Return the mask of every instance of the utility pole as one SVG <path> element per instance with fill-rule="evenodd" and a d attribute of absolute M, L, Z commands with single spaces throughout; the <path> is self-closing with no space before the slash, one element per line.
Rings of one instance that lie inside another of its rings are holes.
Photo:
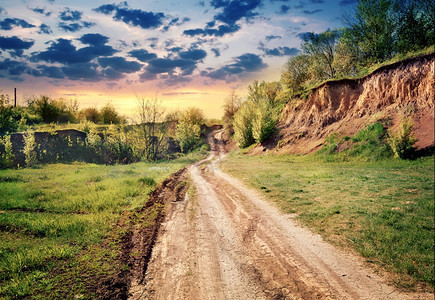
<path fill-rule="evenodd" d="M 17 101 L 16 88 L 14 88 L 14 107 L 18 106 L 17 105 Z"/>

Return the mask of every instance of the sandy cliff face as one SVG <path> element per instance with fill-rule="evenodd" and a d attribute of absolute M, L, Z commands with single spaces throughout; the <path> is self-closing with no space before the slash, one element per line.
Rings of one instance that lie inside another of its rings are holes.
<path fill-rule="evenodd" d="M 300 99 L 288 103 L 283 110 L 282 120 L 279 124 L 278 140 L 282 141 L 276 146 L 282 151 L 297 153 L 308 153 L 316 150 L 321 146 L 328 135 L 336 132 L 345 135 L 352 135 L 367 125 L 383 118 L 388 118 L 392 121 L 393 127 L 397 127 L 403 117 L 411 117 L 414 121 L 414 132 L 419 141 L 415 144 L 421 149 L 434 145 L 434 66 L 435 54 L 427 55 L 411 59 L 380 68 L 362 79 L 327 82 L 312 91 L 306 100 Z"/>

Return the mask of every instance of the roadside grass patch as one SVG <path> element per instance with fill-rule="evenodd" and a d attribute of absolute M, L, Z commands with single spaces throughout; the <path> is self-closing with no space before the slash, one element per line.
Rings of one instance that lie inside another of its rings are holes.
<path fill-rule="evenodd" d="M 333 161 L 327 162 L 317 154 L 306 156 L 279 155 L 271 156 L 249 156 L 237 151 L 230 154 L 221 164 L 223 170 L 243 180 L 250 186 L 259 190 L 265 198 L 275 203 L 284 213 L 297 213 L 299 222 L 319 233 L 326 239 L 336 245 L 359 252 L 369 262 L 393 274 L 391 278 L 398 286 L 415 290 L 419 289 L 433 291 L 434 275 L 434 158 L 426 157 L 411 161 L 389 159 L 369 162 L 362 161 L 358 159 L 341 162 Z"/>
<path fill-rule="evenodd" d="M 130 221 L 123 223 L 120 219 L 122 215 L 135 215 L 136 210 L 142 208 L 156 184 L 161 182 L 171 174 L 189 164 L 201 159 L 204 155 L 200 150 L 175 160 L 150 163 L 142 162 L 129 165 L 116 165 L 112 166 L 78 163 L 45 165 L 38 169 L 0 170 L 0 298 L 7 299 L 28 297 L 45 298 L 72 298 L 82 295 L 86 299 L 95 298 L 95 290 L 99 288 L 98 283 L 88 285 L 89 282 L 103 276 L 108 276 L 126 267 L 119 264 L 120 242 L 124 236 L 129 234 Z M 150 223 L 155 222 L 151 211 L 149 218 L 145 221 Z M 116 226 L 124 223 L 126 227 Z"/>

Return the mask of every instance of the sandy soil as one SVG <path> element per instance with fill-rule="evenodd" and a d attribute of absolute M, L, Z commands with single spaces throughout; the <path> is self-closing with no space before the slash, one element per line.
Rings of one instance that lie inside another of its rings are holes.
<path fill-rule="evenodd" d="M 221 171 L 218 166 L 220 160 L 225 156 L 224 145 L 222 141 L 222 131 L 216 131 L 208 137 L 211 145 L 211 155 L 205 160 L 197 163 L 189 168 L 188 175 L 196 193 L 185 193 L 184 200 L 172 202 L 159 233 L 144 280 L 133 282 L 130 291 L 131 299 L 433 299 L 433 295 L 425 294 L 405 294 L 384 283 L 378 275 L 365 268 L 361 259 L 340 251 L 323 241 L 320 237 L 297 225 L 290 215 L 283 214 L 237 180 Z"/>

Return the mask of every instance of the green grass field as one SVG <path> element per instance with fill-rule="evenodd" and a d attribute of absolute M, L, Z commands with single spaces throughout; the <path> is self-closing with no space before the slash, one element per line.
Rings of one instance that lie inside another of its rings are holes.
<path fill-rule="evenodd" d="M 182 158 L 167 162 L 109 166 L 77 163 L 48 165 L 32 169 L 8 170 L 0 170 L 0 298 L 18 298 L 26 296 L 34 296 L 38 294 L 55 296 L 64 294 L 62 289 L 74 287 L 79 295 L 86 292 L 86 277 L 99 272 L 103 274 L 111 271 L 119 252 L 119 245 L 115 238 L 113 244 L 100 247 L 102 240 L 110 235 L 123 211 L 133 211 L 142 206 L 148 198 L 148 193 L 160 182 L 174 172 L 204 156 L 204 152 L 196 152 Z M 56 268 L 67 273 L 54 278 L 51 272 Z M 67 261 L 72 270 L 58 267 Z M 82 273 L 76 277 L 72 272 Z M 62 287 L 62 283 L 70 282 Z"/>
<path fill-rule="evenodd" d="M 261 191 L 265 198 L 275 203 L 283 212 L 298 214 L 297 219 L 304 225 L 319 233 L 333 244 L 358 252 L 377 268 L 392 272 L 390 279 L 402 288 L 433 290 L 434 274 L 434 157 L 426 157 L 414 161 L 394 160 L 385 160 L 374 162 L 326 162 L 319 156 L 314 155 L 306 156 L 249 156 L 240 152 L 233 152 L 222 163 L 222 169 L 241 179 L 251 186 Z"/>

